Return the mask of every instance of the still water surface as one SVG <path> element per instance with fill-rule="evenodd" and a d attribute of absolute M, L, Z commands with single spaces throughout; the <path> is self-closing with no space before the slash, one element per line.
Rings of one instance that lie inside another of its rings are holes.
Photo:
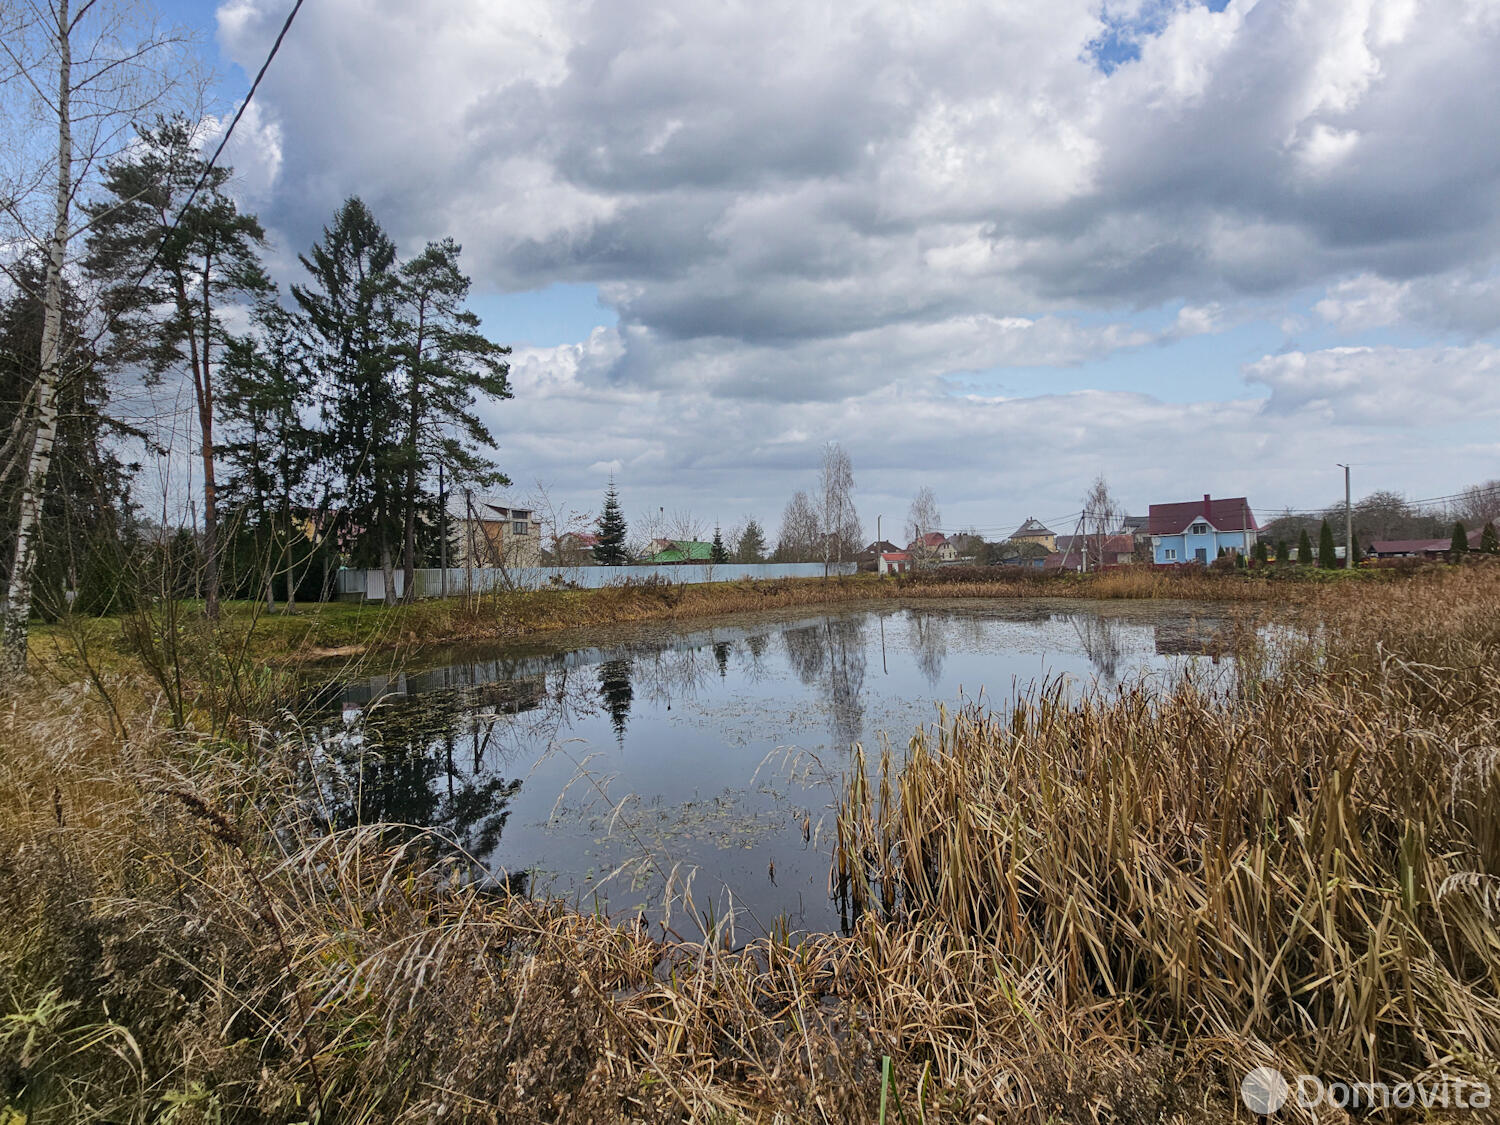
<path fill-rule="evenodd" d="M 938 704 L 980 698 L 999 705 L 1045 677 L 1067 677 L 1074 693 L 1143 675 L 1173 677 L 1210 660 L 1225 627 L 1219 610 L 1186 603 L 949 602 L 735 618 L 696 628 L 638 627 L 601 631 L 552 648 L 473 654 L 439 669 L 336 685 L 326 696 L 324 793 L 341 823 L 389 821 L 437 828 L 460 844 L 497 878 L 625 919 L 639 912 L 660 923 L 666 885 L 679 892 L 688 875 L 695 907 L 722 917 L 732 905 L 741 929 L 756 934 L 783 915 L 793 929 L 836 929 L 842 920 L 827 891 L 836 789 L 854 742 L 876 751 L 884 738 L 901 748 L 917 727 L 936 721 Z M 684 936 L 697 936 L 679 902 L 670 918 Z"/>

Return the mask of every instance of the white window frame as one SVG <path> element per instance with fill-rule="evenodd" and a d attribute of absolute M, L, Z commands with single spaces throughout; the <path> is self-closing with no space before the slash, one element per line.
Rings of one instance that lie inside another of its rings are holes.
<path fill-rule="evenodd" d="M 1163 548 L 1164 557 L 1164 561 L 1177 561 L 1177 551 L 1173 548 Z"/>

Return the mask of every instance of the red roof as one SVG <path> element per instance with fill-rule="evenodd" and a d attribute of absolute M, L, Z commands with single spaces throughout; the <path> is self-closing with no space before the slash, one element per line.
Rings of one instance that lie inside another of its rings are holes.
<path fill-rule="evenodd" d="M 1386 541 L 1376 541 L 1369 544 L 1368 552 L 1378 555 L 1395 554 L 1447 553 L 1451 548 L 1452 541 L 1451 537 L 1444 538 Z M 1481 540 L 1483 528 L 1468 533 L 1467 540 L 1471 549 L 1477 548 Z"/>
<path fill-rule="evenodd" d="M 910 557 L 910 552 L 887 552 L 881 554 L 881 559 L 888 562 L 909 561 Z"/>
<path fill-rule="evenodd" d="M 908 549 L 914 547 L 919 543 L 924 546 L 930 548 L 940 547 L 947 542 L 947 538 L 942 533 L 936 532 L 931 532 L 923 535 L 920 539 L 916 540 L 910 545 Z"/>
<path fill-rule="evenodd" d="M 1195 521 L 1204 519 L 1217 530 L 1223 532 L 1259 529 L 1245 496 L 1214 500 L 1206 493 L 1201 501 L 1149 505 L 1147 532 L 1152 535 L 1173 535 L 1182 533 Z"/>

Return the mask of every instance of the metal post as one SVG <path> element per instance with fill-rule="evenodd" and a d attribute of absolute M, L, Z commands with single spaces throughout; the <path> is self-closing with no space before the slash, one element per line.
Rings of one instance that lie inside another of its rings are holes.
<path fill-rule="evenodd" d="M 1352 569 L 1355 561 L 1353 548 L 1354 544 L 1352 529 L 1352 503 L 1350 481 L 1350 467 L 1346 464 L 1345 469 L 1346 499 L 1346 569 Z"/>
<path fill-rule="evenodd" d="M 447 500 L 445 490 L 444 464 L 439 460 L 438 474 L 440 517 L 439 533 L 440 539 L 439 549 L 440 561 L 440 596 L 445 599 L 448 595 L 448 564 L 447 549 L 448 545 L 447 512 Z"/>
<path fill-rule="evenodd" d="M 464 487 L 465 505 L 465 547 L 464 556 L 465 560 L 466 598 L 472 600 L 474 592 L 473 585 L 473 556 L 475 548 L 474 536 L 473 509 L 470 488 Z"/>

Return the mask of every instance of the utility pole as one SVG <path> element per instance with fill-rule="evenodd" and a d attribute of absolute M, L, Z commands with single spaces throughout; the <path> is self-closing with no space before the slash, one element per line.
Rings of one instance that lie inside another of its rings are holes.
<path fill-rule="evenodd" d="M 439 548 L 440 560 L 440 597 L 446 599 L 448 595 L 448 559 L 447 555 L 448 539 L 448 523 L 447 500 L 445 484 L 444 464 L 440 459 L 438 469 L 440 520 L 439 532 L 440 540 Z"/>
<path fill-rule="evenodd" d="M 1350 480 L 1350 465 L 1343 465 L 1345 472 L 1346 512 L 1346 569 L 1351 569 L 1354 565 L 1354 543 L 1352 529 L 1352 502 Z"/>

